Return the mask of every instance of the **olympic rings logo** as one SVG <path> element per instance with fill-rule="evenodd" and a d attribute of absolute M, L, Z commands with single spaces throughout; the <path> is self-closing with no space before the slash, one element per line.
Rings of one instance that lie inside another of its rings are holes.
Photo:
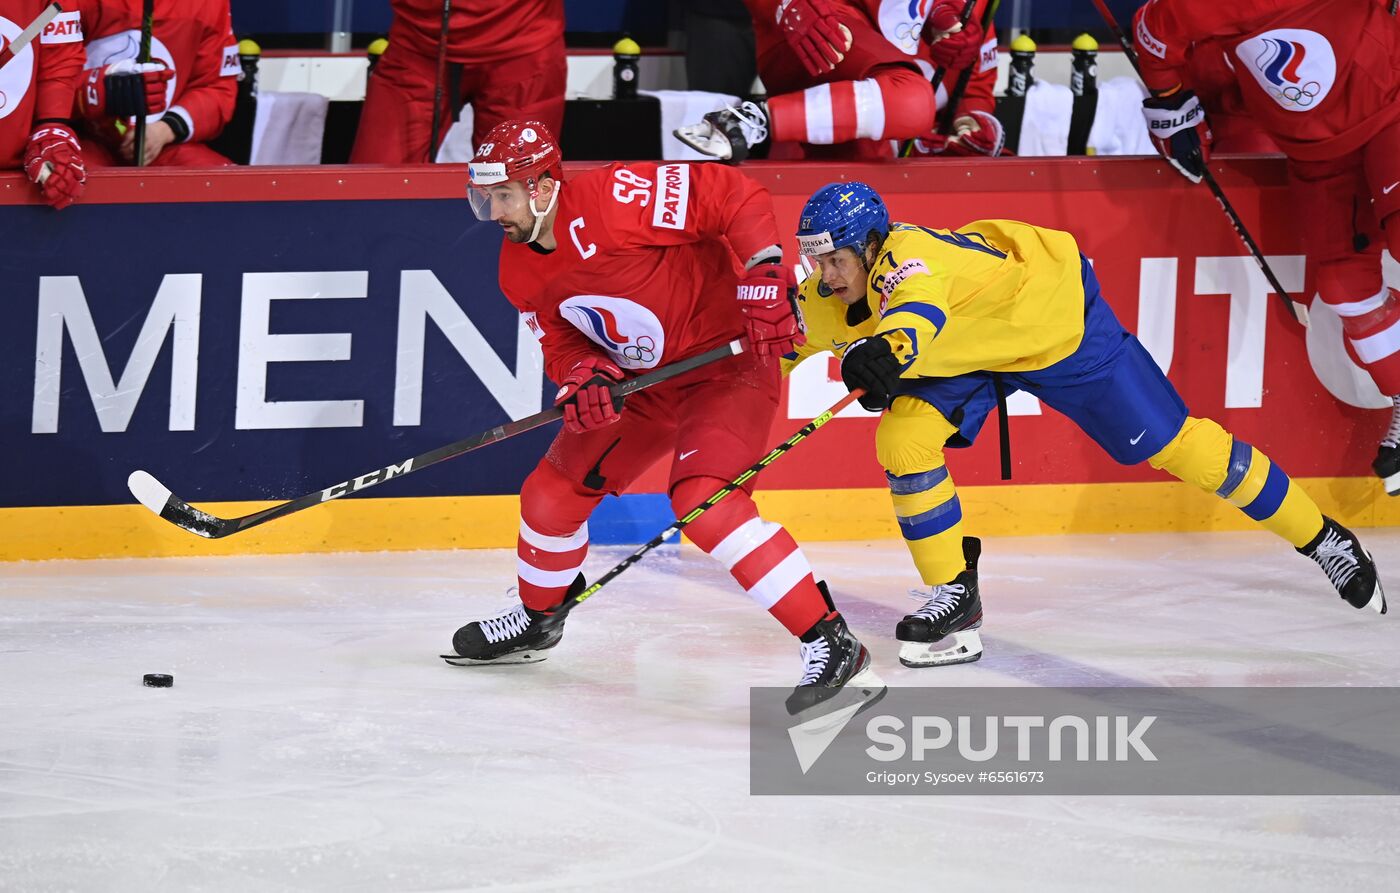
<path fill-rule="evenodd" d="M 623 346 L 620 353 L 623 358 L 634 363 L 645 364 L 651 363 L 655 354 L 655 341 L 649 336 L 644 335 L 638 337 L 634 343 Z"/>
<path fill-rule="evenodd" d="M 1310 81 L 1301 85 L 1289 85 L 1280 90 L 1272 91 L 1275 99 L 1281 103 L 1290 103 L 1302 108 L 1310 107 L 1321 90 L 1321 85 L 1316 81 Z"/>

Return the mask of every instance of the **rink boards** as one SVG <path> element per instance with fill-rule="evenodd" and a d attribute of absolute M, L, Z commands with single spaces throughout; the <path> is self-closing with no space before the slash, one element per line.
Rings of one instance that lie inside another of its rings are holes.
<path fill-rule="evenodd" d="M 518 485 L 548 444 L 549 429 L 229 539 L 209 542 L 174 529 L 134 505 L 124 483 L 131 470 L 144 467 L 188 500 L 230 516 L 305 493 L 541 409 L 554 389 L 542 376 L 537 346 L 496 287 L 497 230 L 472 218 L 462 196 L 464 171 L 448 166 L 431 169 L 239 169 L 222 172 L 95 172 L 84 203 L 57 214 L 35 203 L 19 174 L 0 177 L 5 325 L 0 327 L 0 366 L 5 384 L 0 442 L 9 477 L 0 489 L 0 559 L 509 546 L 515 540 Z M 1155 159 L 1009 160 L 868 166 L 755 164 L 747 168 L 773 191 L 780 229 L 790 233 L 806 195 L 831 179 L 864 179 L 886 194 L 897 220 L 951 227 L 979 218 L 1011 217 L 1075 232 L 1121 321 L 1141 337 L 1197 414 L 1211 416 L 1270 454 L 1332 513 L 1359 525 L 1399 524 L 1400 510 L 1365 473 L 1384 419 L 1376 393 L 1343 356 L 1337 319 L 1315 302 L 1306 340 L 1242 249 L 1208 192 L 1192 187 Z M 1243 528 L 1249 523 L 1233 509 L 1145 468 L 1118 467 L 1062 418 L 1019 396 L 1011 404 L 1012 482 L 999 482 L 995 425 L 988 425 L 975 447 L 949 454 L 970 523 L 986 535 Z M 897 536 L 873 451 L 874 418 L 856 409 L 764 473 L 759 500 L 802 539 L 856 539 Z M 1268 252 L 1285 286 L 1311 297 L 1313 271 L 1299 235 L 1281 161 L 1260 158 L 1218 163 L 1219 179 Z M 800 367 L 786 391 L 775 442 L 843 394 L 833 366 L 818 358 Z M 639 541 L 666 524 L 663 498 L 611 501 L 592 527 L 598 540 Z M 635 490 L 656 494 L 665 484 L 660 467 L 645 473 Z"/>

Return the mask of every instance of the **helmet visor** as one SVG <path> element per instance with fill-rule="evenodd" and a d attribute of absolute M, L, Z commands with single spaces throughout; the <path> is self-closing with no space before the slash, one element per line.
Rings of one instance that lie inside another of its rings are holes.
<path fill-rule="evenodd" d="M 521 213 L 526 210 L 529 198 L 523 184 L 506 181 L 487 186 L 469 185 L 467 192 L 474 215 L 480 220 L 489 221 L 503 218 L 513 220 L 518 219 Z"/>

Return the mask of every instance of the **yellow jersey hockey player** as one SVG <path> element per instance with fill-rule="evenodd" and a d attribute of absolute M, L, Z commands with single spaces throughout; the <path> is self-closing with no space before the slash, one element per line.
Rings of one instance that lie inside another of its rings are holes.
<path fill-rule="evenodd" d="M 806 344 L 784 357 L 784 370 L 824 350 L 840 355 L 843 380 L 868 410 L 883 411 L 876 435 L 877 456 L 886 473 L 898 523 L 923 581 L 933 589 L 925 605 L 897 623 L 903 664 L 914 667 L 966 662 L 980 658 L 982 610 L 976 579 L 980 540 L 963 536 L 961 505 L 945 463 L 944 449 L 971 445 L 997 399 L 997 389 L 1027 391 L 1071 419 L 1122 465 L 1147 463 L 1223 498 L 1319 564 L 1343 599 L 1356 607 L 1387 612 L 1374 561 L 1351 532 L 1330 518 L 1260 450 L 1233 436 L 1213 420 L 1191 417 L 1182 399 L 1140 342 L 1123 328 L 1102 296 L 1093 271 L 1070 234 L 1009 220 L 982 220 L 952 231 L 891 222 L 884 200 L 865 183 L 838 183 L 818 189 L 801 211 L 799 249 L 819 267 L 802 286 L 798 300 L 806 323 Z"/>

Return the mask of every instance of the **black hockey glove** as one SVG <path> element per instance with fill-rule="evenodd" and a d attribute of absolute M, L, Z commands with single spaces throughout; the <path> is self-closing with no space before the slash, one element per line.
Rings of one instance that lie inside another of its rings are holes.
<path fill-rule="evenodd" d="M 881 411 L 888 408 L 898 388 L 900 380 L 900 367 L 888 340 L 877 335 L 858 340 L 848 348 L 843 358 L 841 368 L 843 382 L 849 390 L 863 389 L 864 393 L 859 399 L 860 405 L 870 411 Z"/>

